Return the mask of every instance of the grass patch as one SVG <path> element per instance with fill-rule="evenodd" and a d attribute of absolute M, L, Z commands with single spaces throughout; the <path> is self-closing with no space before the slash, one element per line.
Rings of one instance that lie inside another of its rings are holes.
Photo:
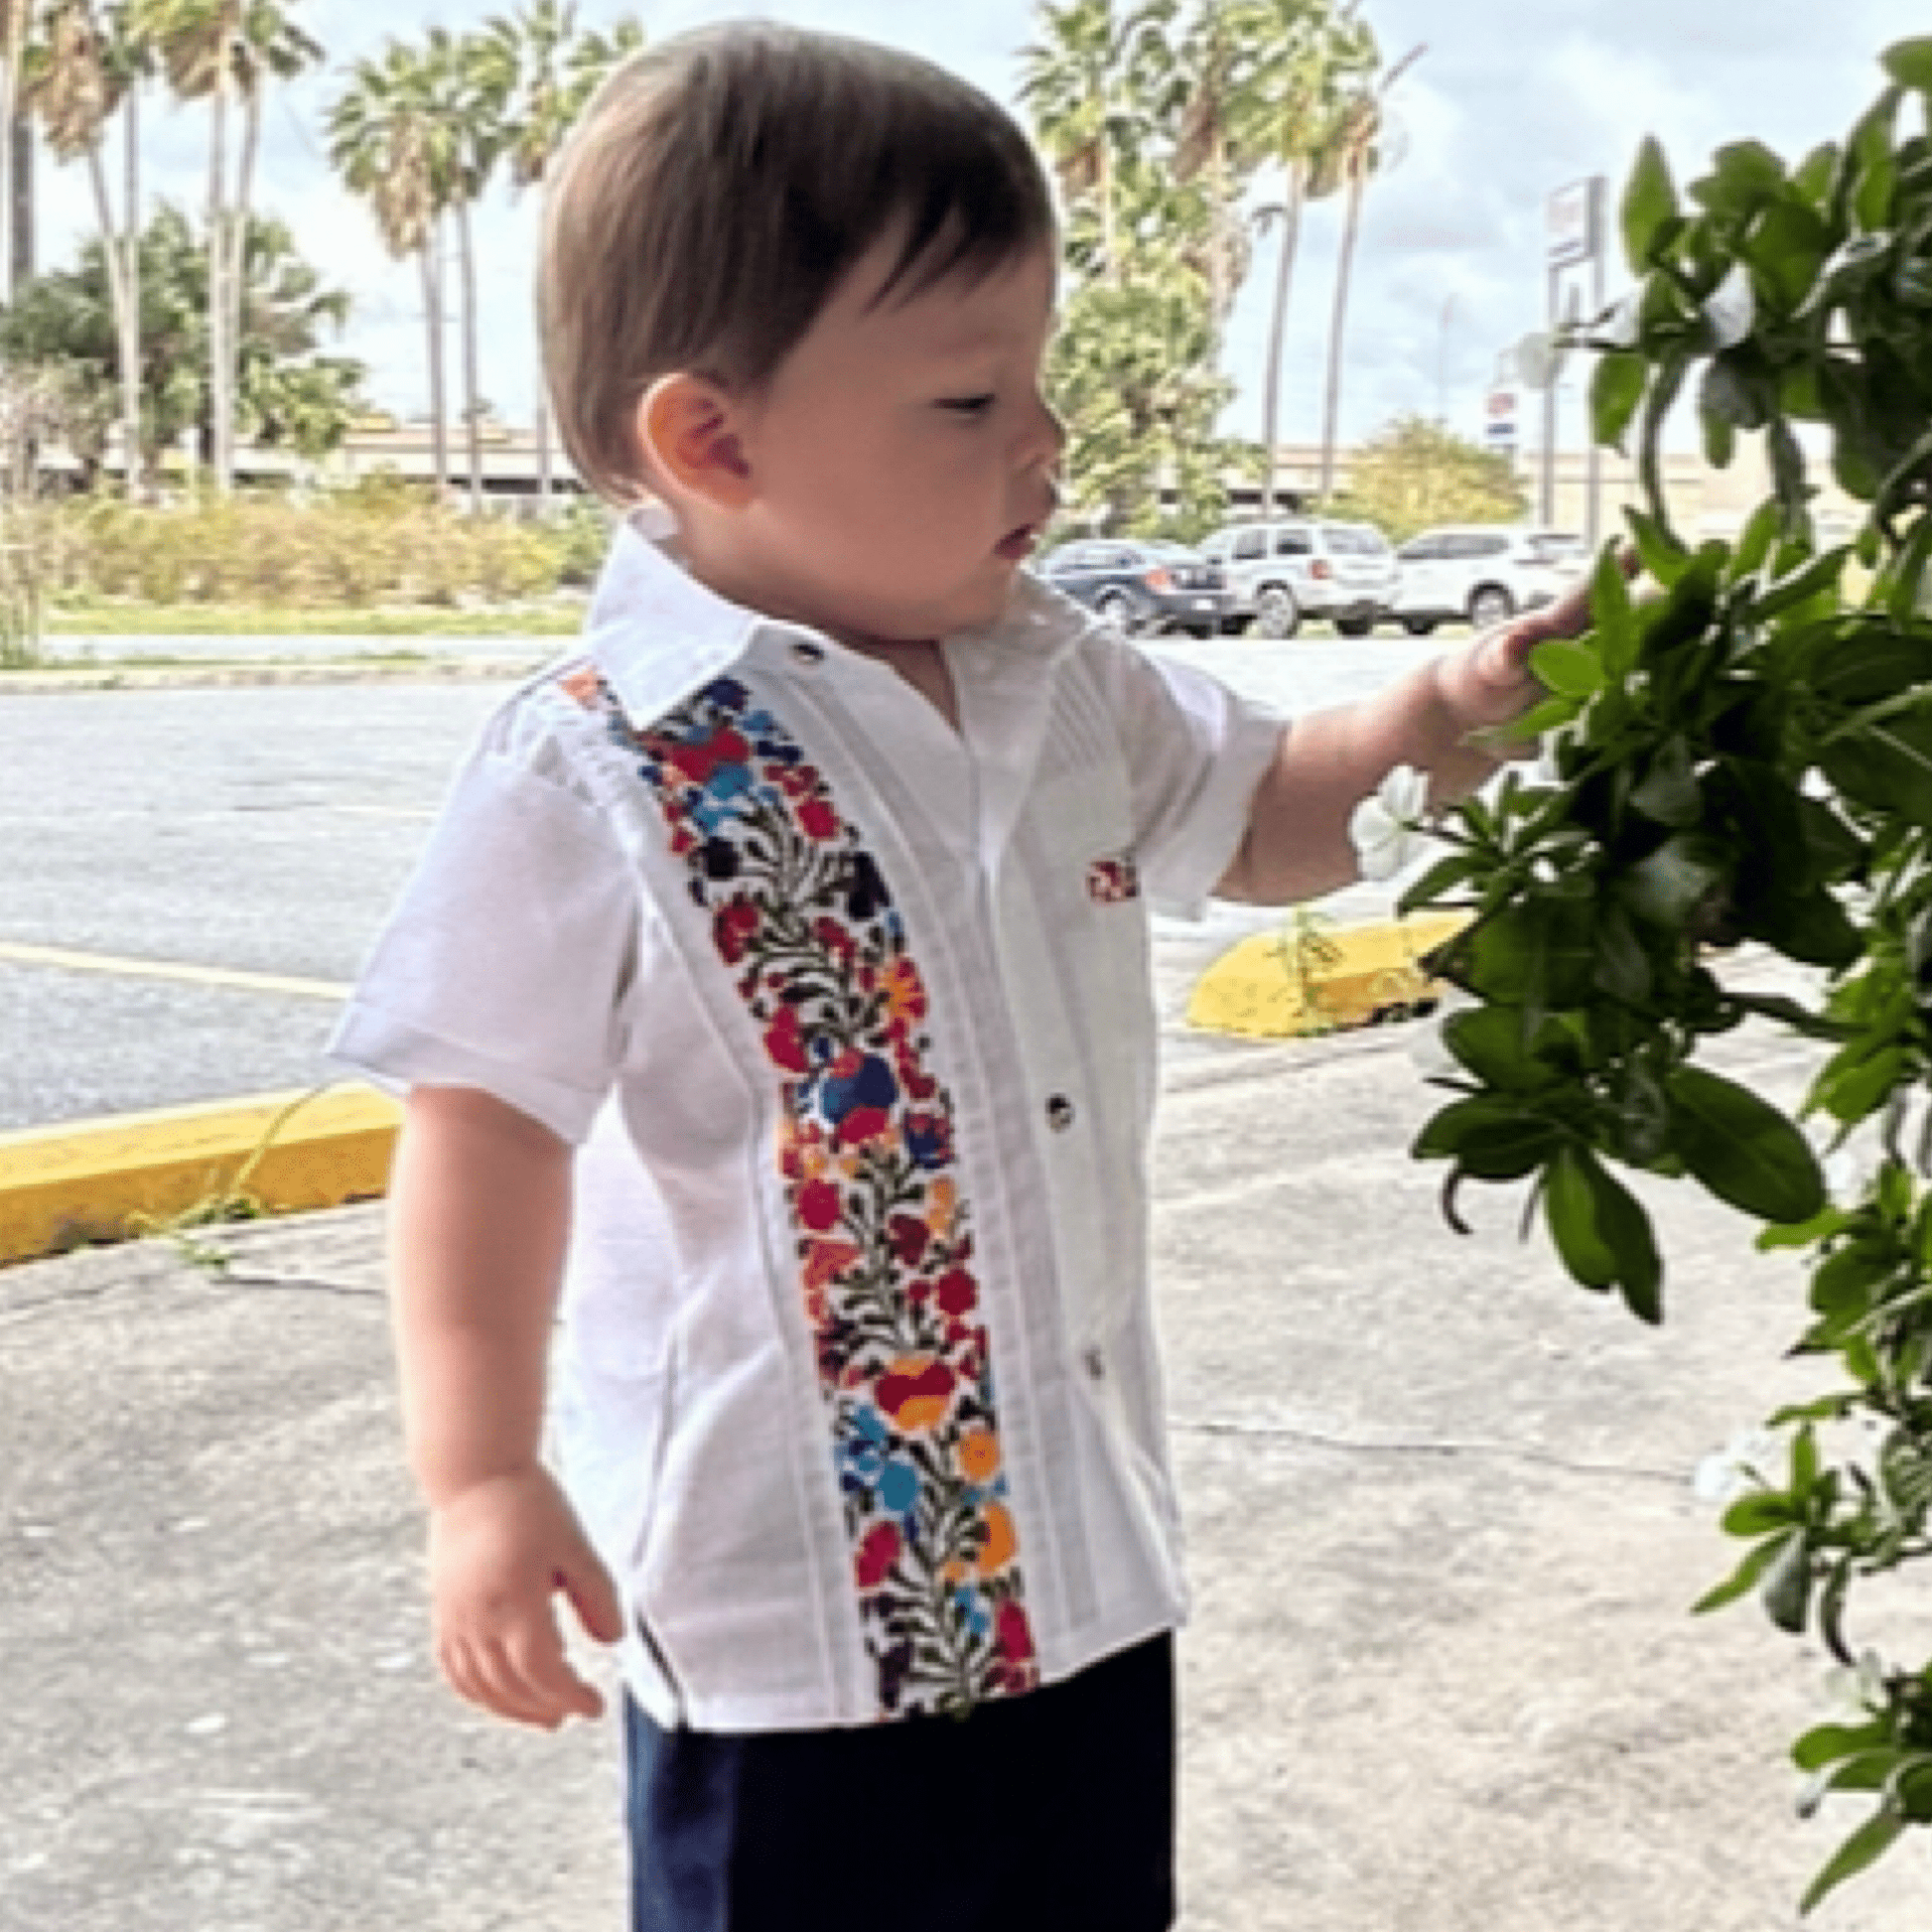
<path fill-rule="evenodd" d="M 583 626 L 584 607 L 575 604 L 469 610 L 429 610 L 405 607 L 344 608 L 295 608 L 248 605 L 69 603 L 50 614 L 46 628 L 48 636 L 277 636 L 516 637 L 573 635 Z M 168 660 L 149 657 L 141 660 L 154 665 Z"/>

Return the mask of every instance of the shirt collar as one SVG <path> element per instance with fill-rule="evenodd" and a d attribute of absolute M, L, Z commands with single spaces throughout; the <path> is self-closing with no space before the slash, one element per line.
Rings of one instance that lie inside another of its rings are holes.
<path fill-rule="evenodd" d="M 629 511 L 619 528 L 593 598 L 586 630 L 586 645 L 635 726 L 652 723 L 739 662 L 761 632 L 790 636 L 819 634 L 739 606 L 698 582 L 686 568 L 670 512 L 655 503 Z M 1069 652 L 1096 621 L 1081 608 L 1022 571 L 1004 614 L 990 624 L 954 633 L 993 674 L 1039 674 Z M 835 653 L 855 656 L 820 638 Z"/>

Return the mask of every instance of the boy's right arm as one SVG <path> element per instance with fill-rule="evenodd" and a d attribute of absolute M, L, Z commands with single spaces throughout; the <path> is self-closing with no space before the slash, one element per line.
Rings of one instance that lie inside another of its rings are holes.
<path fill-rule="evenodd" d="M 603 1700 L 567 1663 L 551 1598 L 563 1590 L 592 1637 L 615 1643 L 624 1627 L 617 1590 L 539 1455 L 549 1344 L 569 1225 L 572 1153 L 567 1143 L 501 1100 L 472 1087 L 418 1087 L 410 1093 L 392 1181 L 391 1238 L 395 1334 L 410 1462 L 431 1511 L 429 1559 L 439 1664 L 458 1693 L 505 1718 L 553 1728 L 569 1715 L 599 1716 Z"/>

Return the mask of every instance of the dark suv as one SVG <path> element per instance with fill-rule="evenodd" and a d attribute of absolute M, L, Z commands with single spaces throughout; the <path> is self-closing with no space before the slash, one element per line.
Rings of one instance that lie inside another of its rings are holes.
<path fill-rule="evenodd" d="M 1083 539 L 1063 545 L 1046 555 L 1035 567 L 1043 580 L 1089 607 L 1130 635 L 1174 628 L 1204 638 L 1217 634 L 1232 606 L 1222 570 L 1185 546 L 1158 539 Z"/>

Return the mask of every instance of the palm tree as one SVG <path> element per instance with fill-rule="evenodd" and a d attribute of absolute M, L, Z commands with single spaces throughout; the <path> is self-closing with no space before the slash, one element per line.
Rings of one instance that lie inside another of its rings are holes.
<path fill-rule="evenodd" d="M 419 56 L 393 40 L 379 56 L 357 62 L 326 117 L 329 159 L 349 190 L 368 204 L 385 247 L 393 258 L 416 257 L 422 282 L 427 340 L 435 489 L 441 494 L 449 475 L 448 423 L 441 235 L 447 182 L 454 167 L 450 128 L 437 114 Z"/>
<path fill-rule="evenodd" d="M 15 138 L 21 103 L 25 69 L 41 11 L 40 0 L 0 0 L 0 222 L 5 225 L 0 237 L 0 303 L 10 303 L 14 296 L 14 229 L 18 151 Z"/>
<path fill-rule="evenodd" d="M 541 186 L 564 142 L 608 73 L 644 46 L 644 31 L 634 17 L 622 17 L 607 35 L 579 29 L 576 0 L 529 0 L 517 13 L 488 20 L 483 30 L 514 78 L 510 98 L 503 112 L 504 154 L 513 193 Z M 540 369 L 534 395 L 540 501 L 547 503 L 553 494 L 552 420 L 546 381 Z"/>
<path fill-rule="evenodd" d="M 325 340 L 341 330 L 349 302 L 299 255 L 286 223 L 255 216 L 250 222 L 242 259 L 244 298 L 238 317 L 238 412 L 259 442 L 317 456 L 340 444 L 356 411 L 362 370 L 354 361 L 322 352 Z M 193 427 L 211 433 L 211 363 L 207 352 L 209 252 L 187 212 L 164 202 L 139 237 L 146 297 L 140 376 L 146 399 L 143 426 L 148 467 L 157 468 L 163 451 Z M 77 381 L 83 397 L 112 396 L 118 339 L 104 239 L 96 235 L 82 242 L 77 267 L 41 275 L 0 320 L 0 357 L 28 366 L 63 370 Z M 97 466 L 111 409 L 97 412 L 98 437 L 76 453 L 86 465 Z"/>
<path fill-rule="evenodd" d="M 1326 378 L 1318 493 L 1324 503 L 1332 493 L 1349 292 L 1365 188 L 1385 163 L 1386 97 L 1396 81 L 1427 50 L 1419 45 L 1373 83 L 1357 83 L 1350 92 L 1320 164 L 1345 191 L 1344 230 L 1337 265 Z"/>
<path fill-rule="evenodd" d="M 134 0 L 137 23 L 152 43 L 173 92 L 184 101 L 207 100 L 210 113 L 207 221 L 212 469 L 218 490 L 232 489 L 234 467 L 234 406 L 243 262 L 266 90 L 272 80 L 288 80 L 324 57 L 321 45 L 296 23 L 291 10 L 298 0 Z M 230 177 L 229 121 L 237 105 L 242 117 L 240 144 Z"/>
<path fill-rule="evenodd" d="M 1330 0 L 1239 0 L 1237 29 L 1262 51 L 1248 84 L 1259 144 L 1284 171 L 1284 200 L 1260 211 L 1259 225 L 1281 227 L 1264 381 L 1262 442 L 1264 447 L 1263 515 L 1273 514 L 1278 469 L 1281 385 L 1289 308 L 1306 205 L 1332 192 L 1333 183 L 1318 168 L 1354 78 L 1373 69 L 1379 58 L 1372 31 L 1358 18 L 1356 0 L 1349 0 L 1337 10 Z"/>
<path fill-rule="evenodd" d="M 141 252 L 137 239 L 141 223 L 139 101 L 148 67 L 148 51 L 133 29 L 128 8 L 83 0 L 51 0 L 40 41 L 32 51 L 25 74 L 26 103 L 40 120 L 50 151 L 63 162 L 84 157 L 93 195 L 116 324 L 125 490 L 131 501 L 142 488 L 141 364 Z M 117 219 L 104 164 L 107 127 L 118 116 L 122 123 L 124 162 L 123 208 Z"/>
<path fill-rule="evenodd" d="M 429 30 L 419 58 L 427 100 L 448 131 L 443 148 L 445 164 L 438 181 L 439 207 L 453 215 L 457 236 L 461 299 L 460 313 L 470 496 L 473 512 L 483 504 L 482 412 L 477 266 L 472 210 L 485 193 L 505 143 L 505 115 L 516 74 L 489 34 L 460 36 L 438 26 Z"/>
<path fill-rule="evenodd" d="M 1035 134 L 1054 169 L 1069 215 L 1068 254 L 1076 269 L 1109 280 L 1119 279 L 1123 251 L 1119 176 L 1122 157 L 1150 146 L 1152 103 L 1136 87 L 1150 75 L 1143 43 L 1172 25 L 1173 0 L 1152 0 L 1117 17 L 1112 0 L 1044 0 L 1039 16 L 1040 38 L 1023 51 L 1021 98 L 1031 114 Z"/>

